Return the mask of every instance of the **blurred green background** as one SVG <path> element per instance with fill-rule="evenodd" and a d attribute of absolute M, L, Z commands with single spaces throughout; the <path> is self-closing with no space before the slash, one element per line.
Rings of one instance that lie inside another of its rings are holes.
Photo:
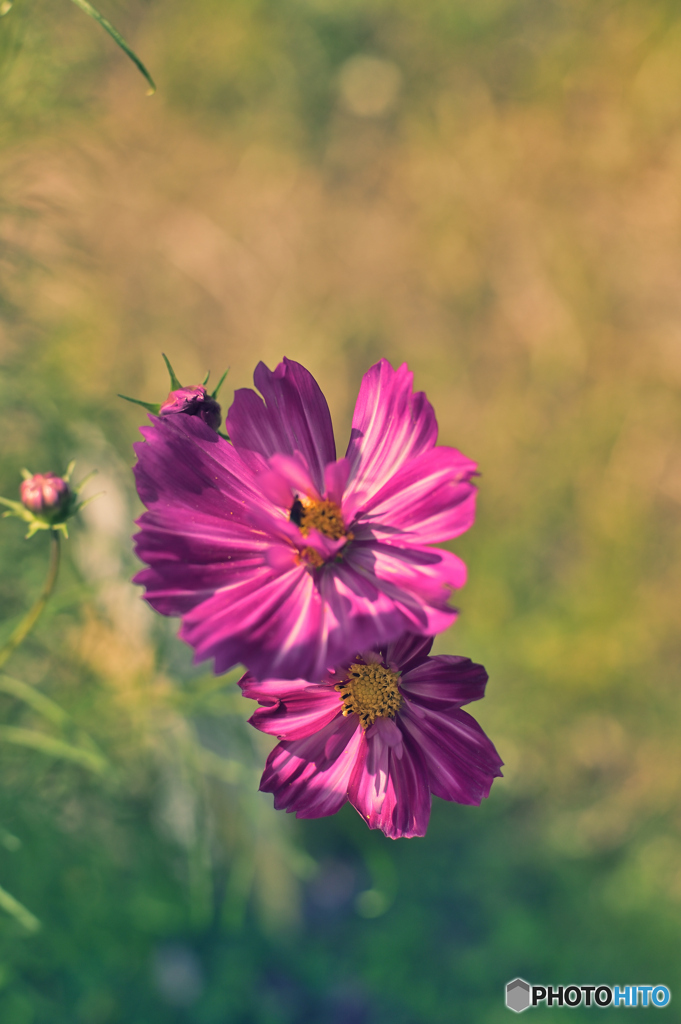
<path fill-rule="evenodd" d="M 518 975 L 536 984 L 667 984 L 674 991 L 665 1019 L 679 1021 L 681 924 L 679 609 L 681 455 L 681 12 L 671 0 L 196 0 L 102 0 L 102 10 L 130 40 L 159 83 L 156 97 L 103 30 L 65 0 L 20 0 L 0 21 L 1 494 L 15 498 L 21 469 L 101 471 L 86 493 L 105 490 L 73 528 L 58 592 L 37 630 L 5 668 L 56 701 L 70 716 L 58 724 L 9 694 L 0 693 L 1 723 L 99 747 L 111 767 L 101 775 L 43 752 L 0 741 L 0 885 L 40 921 L 0 911 L 0 1022 L 12 1024 L 502 1024 L 504 983 Z M 249 383 L 258 359 L 273 367 L 285 354 L 308 365 L 329 398 L 342 452 L 361 375 L 379 357 L 408 362 L 437 410 L 442 443 L 454 444 L 482 464 L 476 528 L 453 546 L 470 565 L 459 622 L 436 646 L 483 662 L 491 673 L 486 701 L 471 708 L 499 748 L 507 773 L 480 809 L 436 801 L 427 838 L 392 842 L 369 830 L 349 806 L 334 818 L 303 823 L 275 811 L 256 785 L 269 741 L 244 723 L 252 709 L 229 679 L 195 669 L 172 624 L 151 614 L 130 584 L 132 519 L 139 512 L 129 469 L 141 411 L 116 399 L 117 391 L 157 402 L 168 389 L 160 352 L 167 352 L 184 384 L 232 367 L 222 397 Z M 40 589 L 47 561 L 47 536 L 24 542 L 21 524 L 7 519 L 0 528 L 2 640 Z M 537 1024 L 564 1013 L 585 1021 L 596 1010 L 531 1010 Z"/>

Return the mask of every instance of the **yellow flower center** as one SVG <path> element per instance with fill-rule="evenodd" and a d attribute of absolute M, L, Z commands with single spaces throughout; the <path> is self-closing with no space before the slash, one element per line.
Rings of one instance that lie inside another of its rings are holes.
<path fill-rule="evenodd" d="M 346 529 L 339 506 L 330 500 L 296 499 L 292 508 L 290 517 L 299 527 L 303 536 L 308 536 L 312 529 L 318 530 L 321 534 L 334 540 L 344 537 L 352 538 Z"/>
<path fill-rule="evenodd" d="M 348 679 L 336 685 L 335 689 L 339 692 L 343 705 L 342 715 L 346 716 L 353 713 L 358 714 L 364 730 L 373 724 L 377 717 L 394 717 L 403 702 L 398 687 L 399 673 L 394 672 L 379 664 L 368 664 L 354 663 L 348 670 Z"/>

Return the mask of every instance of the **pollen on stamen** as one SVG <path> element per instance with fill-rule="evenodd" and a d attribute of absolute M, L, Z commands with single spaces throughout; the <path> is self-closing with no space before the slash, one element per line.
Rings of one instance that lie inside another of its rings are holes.
<path fill-rule="evenodd" d="M 356 661 L 348 668 L 348 678 L 334 687 L 339 693 L 343 706 L 342 716 L 347 716 L 353 713 L 357 714 L 365 731 L 380 717 L 394 718 L 402 703 L 402 698 L 398 688 L 399 673 L 393 671 L 380 664 L 364 664 Z"/>
<path fill-rule="evenodd" d="M 308 536 L 312 529 L 316 529 L 319 533 L 334 540 L 338 540 L 342 538 L 353 539 L 353 534 L 346 529 L 340 508 L 336 503 L 326 499 L 316 500 L 306 498 L 301 499 L 297 497 L 290 511 L 290 520 L 299 526 L 303 536 Z"/>

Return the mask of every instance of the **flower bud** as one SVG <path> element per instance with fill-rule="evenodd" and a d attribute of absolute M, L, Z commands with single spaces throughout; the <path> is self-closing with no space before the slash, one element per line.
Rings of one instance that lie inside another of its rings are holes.
<path fill-rule="evenodd" d="M 190 387 L 182 387 L 169 393 L 167 400 L 160 405 L 159 415 L 162 416 L 179 413 L 198 416 L 212 429 L 217 431 L 221 424 L 222 420 L 220 404 L 206 390 L 204 386 L 194 386 Z"/>
<path fill-rule="evenodd" d="M 35 474 L 24 480 L 20 486 L 21 501 L 26 508 L 35 514 L 46 515 L 63 512 L 71 501 L 71 491 L 66 480 L 53 473 L 49 472 L 44 474 Z"/>

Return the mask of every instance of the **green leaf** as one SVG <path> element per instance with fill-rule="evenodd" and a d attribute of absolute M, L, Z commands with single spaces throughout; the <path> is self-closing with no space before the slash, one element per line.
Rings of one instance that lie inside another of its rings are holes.
<path fill-rule="evenodd" d="M 149 96 L 156 92 L 156 86 L 150 74 L 144 65 L 120 34 L 109 21 L 105 18 L 86 0 L 72 0 L 78 7 L 97 21 L 134 63 L 150 85 Z"/>
<path fill-rule="evenodd" d="M 172 366 L 167 356 L 163 352 L 162 355 L 165 362 L 169 373 L 171 385 L 171 391 L 179 390 L 183 387 L 176 376 Z"/>

